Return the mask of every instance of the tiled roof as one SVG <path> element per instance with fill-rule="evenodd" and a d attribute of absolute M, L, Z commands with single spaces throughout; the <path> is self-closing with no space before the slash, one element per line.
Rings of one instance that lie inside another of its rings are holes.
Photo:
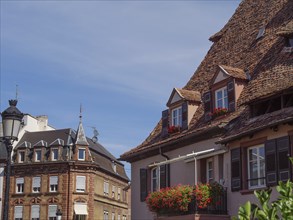
<path fill-rule="evenodd" d="M 293 36 L 293 20 L 291 20 L 288 24 L 281 28 L 277 33 L 279 36 L 285 36 L 283 37 L 289 36 Z"/>
<path fill-rule="evenodd" d="M 183 89 L 176 88 L 177 91 L 181 94 L 182 98 L 183 98 L 188 101 L 201 102 L 201 96 L 200 92 L 196 91 L 194 91 Z"/>
<path fill-rule="evenodd" d="M 222 143 L 226 143 L 229 141 L 243 136 L 252 134 L 257 131 L 264 129 L 264 128 L 273 127 L 279 124 L 287 122 L 293 122 L 293 107 L 288 107 L 290 108 L 285 108 L 278 111 L 277 111 L 252 118 L 249 117 L 249 114 L 244 114 L 240 116 L 240 120 L 235 121 L 235 124 L 231 123 L 225 137 L 224 137 L 218 142 Z"/>
<path fill-rule="evenodd" d="M 209 122 L 204 121 L 203 112 L 203 103 L 199 106 L 191 121 L 188 129 L 177 135 L 166 138 L 161 137 L 161 120 L 143 143 L 120 156 L 122 160 L 131 160 L 133 156 L 151 149 L 164 143 L 171 143 L 172 141 L 179 140 L 186 136 L 195 132 L 207 130 L 214 126 L 220 125 L 222 121 L 233 120 L 242 120 L 237 116 L 248 114 L 248 108 L 239 105 L 247 102 L 262 98 L 267 95 L 280 91 L 284 86 L 279 86 L 277 81 L 273 82 L 272 85 L 265 85 L 265 89 L 262 89 L 263 83 L 261 83 L 269 80 L 261 80 L 272 76 L 275 80 L 281 75 L 281 79 L 289 77 L 293 74 L 293 53 L 286 53 L 282 52 L 285 45 L 284 38 L 277 35 L 276 32 L 293 19 L 293 0 L 276 0 L 272 1 L 262 0 L 244 0 L 240 4 L 235 13 L 229 21 L 220 32 L 219 36 L 191 78 L 187 83 L 184 89 L 203 93 L 209 90 L 209 84 L 215 73 L 219 65 L 225 66 L 231 73 L 243 78 L 244 76 L 241 70 L 247 69 L 252 78 L 247 87 L 244 88 L 237 103 L 237 111 L 225 118 Z M 265 27 L 265 33 L 263 37 L 256 39 L 261 27 Z M 285 82 L 285 87 L 291 87 L 292 79 L 291 82 Z"/>

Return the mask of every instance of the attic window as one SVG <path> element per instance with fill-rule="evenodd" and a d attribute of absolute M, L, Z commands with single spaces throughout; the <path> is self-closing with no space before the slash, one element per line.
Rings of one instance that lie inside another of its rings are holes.
<path fill-rule="evenodd" d="M 287 47 L 293 47 L 293 36 L 289 37 L 287 39 Z"/>
<path fill-rule="evenodd" d="M 264 36 L 265 32 L 265 27 L 261 27 L 259 30 L 258 34 L 256 38 L 257 41 L 258 39 Z"/>
<path fill-rule="evenodd" d="M 180 126 L 181 128 L 182 124 L 182 107 L 179 107 L 172 110 L 172 126 Z"/>

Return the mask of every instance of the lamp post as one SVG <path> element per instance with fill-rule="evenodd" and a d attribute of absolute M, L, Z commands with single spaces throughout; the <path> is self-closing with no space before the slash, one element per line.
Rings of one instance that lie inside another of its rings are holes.
<path fill-rule="evenodd" d="M 62 213 L 60 209 L 58 208 L 57 212 L 56 213 L 57 220 L 61 220 L 62 218 Z"/>
<path fill-rule="evenodd" d="M 14 141 L 18 140 L 18 135 L 23 116 L 23 112 L 22 114 L 16 107 L 17 103 L 17 100 L 9 100 L 10 107 L 9 107 L 1 113 L 2 119 L 3 134 L 2 141 L 5 144 L 7 152 L 6 176 L 5 198 L 4 203 L 4 211 L 3 218 L 4 220 L 8 220 L 9 212 L 9 198 L 10 184 L 11 162 L 11 154 L 13 147 L 12 145 Z"/>

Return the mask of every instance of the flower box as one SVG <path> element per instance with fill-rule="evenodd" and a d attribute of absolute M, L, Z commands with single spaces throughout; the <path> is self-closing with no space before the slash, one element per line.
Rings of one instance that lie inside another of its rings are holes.
<path fill-rule="evenodd" d="M 168 128 L 168 132 L 169 134 L 173 134 L 179 132 L 180 132 L 181 127 L 179 126 L 169 126 Z"/>

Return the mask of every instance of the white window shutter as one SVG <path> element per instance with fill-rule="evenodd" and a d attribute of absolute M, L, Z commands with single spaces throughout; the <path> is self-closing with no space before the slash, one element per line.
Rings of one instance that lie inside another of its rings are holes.
<path fill-rule="evenodd" d="M 24 178 L 17 178 L 16 180 L 16 184 L 24 184 Z"/>
<path fill-rule="evenodd" d="M 58 176 L 50 176 L 50 185 L 58 185 Z"/>
<path fill-rule="evenodd" d="M 39 218 L 40 210 L 40 206 L 38 205 L 32 205 L 31 210 L 31 218 Z"/>
<path fill-rule="evenodd" d="M 48 217 L 56 217 L 57 207 L 57 205 L 49 205 L 48 212 Z"/>
<path fill-rule="evenodd" d="M 41 181 L 40 177 L 33 177 L 33 187 L 40 187 L 40 179 Z"/>
<path fill-rule="evenodd" d="M 22 218 L 23 216 L 23 206 L 15 206 L 14 209 L 14 218 Z"/>
<path fill-rule="evenodd" d="M 82 189 L 80 190 L 85 190 L 85 176 L 76 176 L 76 189 L 80 189 L 78 190 Z"/>

